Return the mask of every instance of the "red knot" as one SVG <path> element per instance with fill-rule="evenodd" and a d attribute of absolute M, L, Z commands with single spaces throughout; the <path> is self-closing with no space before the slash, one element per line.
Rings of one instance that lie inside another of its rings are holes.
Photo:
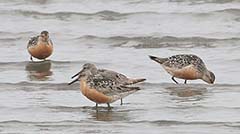
<path fill-rule="evenodd" d="M 178 83 L 174 78 L 180 78 L 185 80 L 184 84 L 186 84 L 188 79 L 189 80 L 201 79 L 206 82 L 210 84 L 213 84 L 215 80 L 215 76 L 213 72 L 209 71 L 206 67 L 204 63 L 198 56 L 190 54 L 182 54 L 180 55 L 176 55 L 166 58 L 161 58 L 153 56 L 149 56 L 150 58 L 151 59 L 161 64 L 166 71 L 170 74 L 172 75 L 172 79 L 175 83 L 179 84 Z"/>
<path fill-rule="evenodd" d="M 27 47 L 28 51 L 29 52 L 31 56 L 30 57 L 31 60 L 33 61 L 32 57 L 34 57 L 38 59 L 44 59 L 44 60 L 52 54 L 53 50 L 53 44 L 50 38 L 49 39 L 49 35 L 48 31 L 42 31 L 40 34 L 40 35 L 33 37 L 29 40 Z"/>
<path fill-rule="evenodd" d="M 84 96 L 85 96 L 92 101 L 96 103 L 96 107 L 98 106 L 97 105 L 102 103 L 106 103 L 108 104 L 108 108 L 110 108 L 110 103 L 114 102 L 127 96 L 141 89 L 137 87 L 128 86 L 139 82 L 145 81 L 145 79 L 131 79 L 122 74 L 110 70 L 102 69 L 97 69 L 97 67 L 93 64 L 87 63 L 83 65 L 83 69 L 71 78 L 73 78 L 77 76 L 79 76 L 71 82 L 70 81 L 69 85 L 79 80 L 80 82 L 80 89 Z"/>

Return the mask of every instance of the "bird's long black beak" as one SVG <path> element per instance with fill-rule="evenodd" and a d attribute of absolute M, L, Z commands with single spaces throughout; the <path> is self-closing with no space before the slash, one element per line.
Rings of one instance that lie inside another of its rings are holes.
<path fill-rule="evenodd" d="M 79 75 L 81 71 L 71 77 L 72 79 Z"/>
<path fill-rule="evenodd" d="M 70 85 L 78 81 L 78 77 L 69 83 L 67 84 Z"/>
<path fill-rule="evenodd" d="M 75 78 L 73 81 L 72 81 L 69 83 L 67 84 L 70 85 L 78 81 L 79 80 L 79 76 L 83 70 L 81 70 L 81 71 L 71 77 L 72 79 Z M 76 77 L 78 78 L 76 78 L 74 77 Z"/>

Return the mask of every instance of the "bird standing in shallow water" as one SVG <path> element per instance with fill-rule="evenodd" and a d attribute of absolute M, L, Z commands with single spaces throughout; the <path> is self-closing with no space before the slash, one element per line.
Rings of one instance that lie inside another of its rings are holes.
<path fill-rule="evenodd" d="M 48 31 L 42 31 L 39 36 L 33 37 L 29 40 L 27 47 L 28 51 L 29 52 L 31 56 L 30 57 L 30 58 L 33 62 L 33 58 L 32 57 L 39 59 L 44 59 L 44 60 L 52 54 L 53 50 L 53 44 L 50 38 L 49 39 L 49 35 Z"/>
<path fill-rule="evenodd" d="M 180 55 L 176 55 L 166 58 L 161 58 L 153 56 L 149 56 L 150 58 L 151 59 L 161 64 L 166 71 L 170 74 L 172 75 L 172 79 L 175 83 L 179 84 L 178 83 L 174 78 L 180 78 L 185 80 L 184 84 L 186 84 L 188 79 L 189 80 L 201 79 L 206 82 L 210 84 L 213 84 L 215 80 L 215 76 L 213 72 L 209 71 L 206 67 L 204 63 L 198 56 L 190 54 L 182 54 Z"/>
<path fill-rule="evenodd" d="M 76 79 L 69 83 L 69 85 L 79 80 L 80 82 L 80 89 L 84 96 L 93 101 L 96 102 L 96 106 L 101 103 L 106 103 L 108 104 L 108 108 L 110 108 L 110 103 L 114 102 L 127 96 L 141 89 L 138 87 L 131 87 L 128 85 L 143 81 L 146 79 L 130 79 L 125 76 L 113 71 L 102 69 L 97 69 L 95 65 L 88 63 L 83 65 L 83 69 L 78 73 L 71 78 L 78 76 Z"/>
<path fill-rule="evenodd" d="M 142 78 L 138 79 L 133 79 L 129 78 L 122 74 L 118 73 L 114 71 L 103 69 L 98 69 L 98 73 L 104 77 L 107 78 L 114 80 L 117 83 L 126 85 L 130 85 L 145 81 L 147 79 Z M 122 98 L 121 97 L 121 103 L 120 103 L 122 106 L 123 102 Z"/>
<path fill-rule="evenodd" d="M 105 78 L 114 80 L 115 82 L 119 84 L 130 85 L 138 83 L 147 80 L 143 78 L 137 79 L 133 79 L 129 78 L 124 75 L 120 73 L 117 73 L 117 72 L 105 69 L 97 69 L 95 65 L 93 64 L 88 63 L 87 65 L 89 70 L 91 71 L 91 73 L 95 75 L 96 74 L 100 75 Z M 121 97 L 121 106 L 123 103 L 123 101 Z M 77 74 L 72 77 L 75 77 L 77 75 L 79 74 Z"/>

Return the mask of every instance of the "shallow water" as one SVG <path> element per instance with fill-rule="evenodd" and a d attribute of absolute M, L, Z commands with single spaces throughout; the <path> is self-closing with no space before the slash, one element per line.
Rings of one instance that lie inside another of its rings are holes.
<path fill-rule="evenodd" d="M 239 133 L 240 129 L 239 106 L 240 85 L 239 81 L 240 51 L 240 0 L 203 0 L 199 1 L 189 0 L 166 0 L 162 1 L 132 0 L 119 1 L 105 0 L 84 0 L 80 1 L 72 0 L 68 1 L 58 0 L 35 0 L 15 1 L 1 0 L 0 5 L 0 29 L 0 133 L 148 133 L 192 133 L 196 134 L 221 133 Z M 147 81 L 139 85 L 143 89 L 123 99 L 125 104 L 121 106 L 119 101 L 112 104 L 112 110 L 108 111 L 105 105 L 101 105 L 100 110 L 96 113 L 95 105 L 81 94 L 78 83 L 68 86 L 71 76 L 80 70 L 82 65 L 87 62 L 95 63 L 99 68 L 106 68 L 123 73 L 130 77 L 146 77 Z M 207 85 L 202 80 L 188 81 L 189 85 L 175 85 L 162 67 L 149 59 L 148 54 L 163 57 L 181 53 L 192 53 L 201 57 L 205 62 L 208 68 L 216 74 L 216 85 Z M 49 31 L 54 44 L 54 53 L 48 61 L 35 63 L 29 62 L 29 55 L 26 49 L 28 38 L 46 29 Z"/>

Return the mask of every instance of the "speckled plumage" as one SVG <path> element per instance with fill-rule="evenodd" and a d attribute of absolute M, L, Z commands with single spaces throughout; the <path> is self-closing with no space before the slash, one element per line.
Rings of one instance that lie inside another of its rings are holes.
<path fill-rule="evenodd" d="M 29 40 L 27 47 L 28 48 L 32 46 L 38 45 L 37 44 L 39 36 L 34 36 L 36 37 L 31 37 Z"/>
<path fill-rule="evenodd" d="M 161 58 L 153 56 L 149 56 L 150 58 L 151 59 L 161 64 L 166 71 L 170 74 L 172 75 L 172 80 L 178 84 L 178 83 L 174 78 L 174 77 L 184 79 L 186 84 L 187 80 L 201 79 L 208 83 L 213 83 L 215 80 L 215 76 L 212 72 L 207 69 L 203 61 L 198 56 L 191 54 L 179 54 L 181 55 L 176 55 L 166 58 Z"/>
<path fill-rule="evenodd" d="M 187 66 L 192 65 L 197 68 L 200 72 L 202 72 L 206 70 L 205 64 L 204 63 L 198 56 L 190 54 L 189 55 L 183 54 L 181 55 L 175 55 L 168 58 L 167 59 L 163 64 L 163 65 L 168 67 L 173 68 L 181 69 Z"/>
<path fill-rule="evenodd" d="M 87 79 L 87 83 L 90 88 L 93 88 L 102 93 L 108 96 L 117 95 L 123 93 L 125 93 L 133 91 L 132 88 L 133 87 L 127 87 L 126 84 L 124 84 L 115 80 L 109 78 L 99 74 L 95 74 L 97 75 L 90 75 Z M 136 86 L 134 90 L 136 90 L 139 88 L 137 87 Z"/>
<path fill-rule="evenodd" d="M 37 45 L 37 44 L 39 40 L 39 36 L 34 36 L 36 37 L 31 37 L 28 42 L 27 48 Z M 49 41 L 52 46 L 53 44 L 51 39 L 50 39 L 48 39 L 47 44 Z"/>
<path fill-rule="evenodd" d="M 107 79 L 110 79 L 117 83 L 122 84 L 130 85 L 133 84 L 140 82 L 147 80 L 143 78 L 139 79 L 133 79 L 129 78 L 123 74 L 110 70 L 104 69 L 97 69 L 97 68 L 94 64 L 88 63 L 87 63 L 82 67 L 88 69 L 92 74 L 100 76 Z M 77 75 L 80 73 L 76 74 Z"/>
<path fill-rule="evenodd" d="M 84 95 L 91 100 L 97 103 L 108 103 L 108 104 L 125 97 L 141 89 L 138 87 L 134 87 L 128 86 L 128 85 L 143 81 L 146 79 L 132 79 L 128 78 L 124 75 L 110 70 L 102 69 L 97 69 L 95 65 L 88 63 L 83 65 L 83 69 L 78 73 L 71 78 L 78 76 L 78 78 L 74 80 L 70 83 L 68 84 L 71 84 L 78 80 L 82 83 L 86 83 L 85 86 L 80 87 L 81 90 Z M 96 96 L 92 95 L 89 94 L 87 90 L 94 90 L 98 92 L 94 94 L 99 93 L 110 99 L 107 99 L 109 100 L 103 102 L 97 101 L 97 94 Z M 86 89 L 81 89 L 81 88 L 85 88 Z"/>

